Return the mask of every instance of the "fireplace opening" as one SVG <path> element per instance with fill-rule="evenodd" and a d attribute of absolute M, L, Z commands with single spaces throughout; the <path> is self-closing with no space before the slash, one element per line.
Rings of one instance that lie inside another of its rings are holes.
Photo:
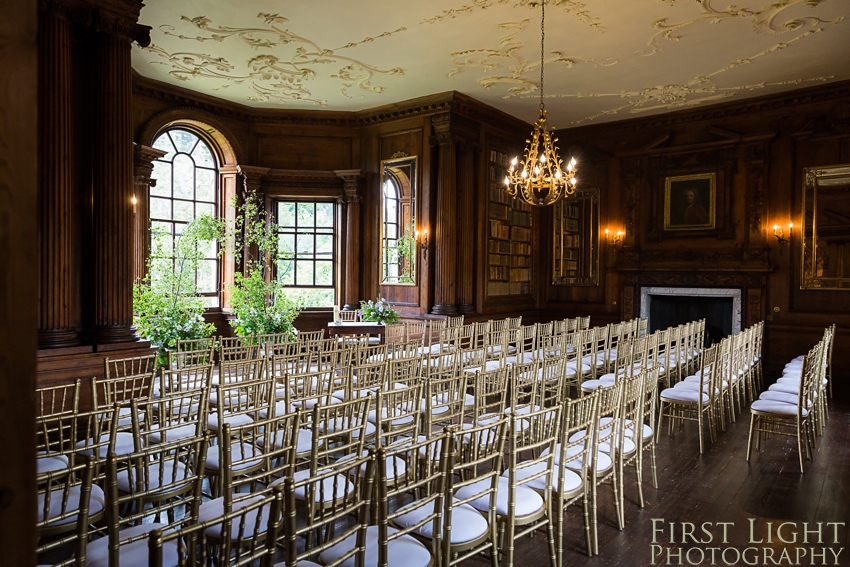
<path fill-rule="evenodd" d="M 704 318 L 706 322 L 705 342 L 706 346 L 716 343 L 733 333 L 733 297 L 711 297 L 655 295 L 650 293 L 649 316 L 649 331 L 653 332 Z"/>

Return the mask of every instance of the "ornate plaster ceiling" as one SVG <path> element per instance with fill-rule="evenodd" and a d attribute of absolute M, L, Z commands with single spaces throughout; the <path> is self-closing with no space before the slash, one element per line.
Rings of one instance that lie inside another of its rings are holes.
<path fill-rule="evenodd" d="M 142 75 L 254 107 L 353 110 L 370 108 L 434 93 L 457 90 L 530 122 L 536 118 L 539 92 L 540 8 L 531 0 L 197 0 L 147 0 L 139 22 L 152 26 L 150 47 L 133 47 L 133 67 Z M 546 28 L 545 93 L 550 122 L 562 127 L 622 119 L 766 94 L 850 78 L 850 0 L 743 0 L 735 7 L 722 0 L 547 0 Z"/>

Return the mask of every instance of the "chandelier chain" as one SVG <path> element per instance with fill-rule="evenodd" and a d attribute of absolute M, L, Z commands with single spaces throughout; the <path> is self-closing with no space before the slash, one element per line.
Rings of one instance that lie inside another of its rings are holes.
<path fill-rule="evenodd" d="M 546 0 L 541 0 L 541 45 L 540 80 L 540 109 L 544 108 L 544 66 L 545 53 L 544 49 L 545 33 L 545 6 Z"/>

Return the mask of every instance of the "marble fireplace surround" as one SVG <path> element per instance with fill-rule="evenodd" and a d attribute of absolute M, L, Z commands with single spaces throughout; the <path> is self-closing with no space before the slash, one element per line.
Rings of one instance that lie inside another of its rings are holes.
<path fill-rule="evenodd" d="M 742 319 L 742 290 L 735 288 L 710 288 L 688 287 L 675 287 L 645 286 L 640 288 L 640 318 L 649 318 L 651 298 L 653 295 L 672 296 L 707 297 L 731 297 L 733 301 L 732 333 L 736 334 L 741 331 Z"/>

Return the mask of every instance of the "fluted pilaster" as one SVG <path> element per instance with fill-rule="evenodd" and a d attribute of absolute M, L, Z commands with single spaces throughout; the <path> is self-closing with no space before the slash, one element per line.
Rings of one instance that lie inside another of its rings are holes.
<path fill-rule="evenodd" d="M 449 114 L 432 116 L 432 124 L 435 132 L 431 139 L 431 143 L 438 146 L 437 217 L 435 235 L 435 295 L 432 313 L 443 315 L 457 315 L 456 261 L 457 253 L 456 180 L 456 142 L 449 130 Z"/>
<path fill-rule="evenodd" d="M 476 225 L 474 217 L 474 181 L 476 145 L 470 142 L 466 142 L 460 146 L 458 151 L 457 172 L 457 220 L 458 224 L 457 245 L 457 289 L 458 311 L 463 314 L 470 314 L 475 313 L 474 294 L 474 233 Z"/>
<path fill-rule="evenodd" d="M 360 253 L 360 203 L 362 199 L 358 192 L 361 175 L 361 170 L 336 170 L 335 174 L 344 180 L 344 193 L 343 200 L 345 208 L 346 221 L 345 244 L 345 271 L 343 283 L 344 302 L 343 309 L 348 310 L 355 310 L 359 308 L 360 290 L 360 264 L 362 260 Z"/>
<path fill-rule="evenodd" d="M 39 83 L 39 323 L 38 341 L 40 348 L 55 348 L 79 344 L 80 315 L 74 292 L 74 222 L 72 124 L 71 99 L 71 22 L 60 11 L 46 8 L 39 15 L 39 47 L 38 51 Z"/>
<path fill-rule="evenodd" d="M 97 343 L 111 343 L 135 340 L 133 321 L 132 298 L 134 251 L 134 222 L 132 201 L 134 178 L 131 114 L 131 46 L 128 39 L 102 32 L 97 34 L 95 62 L 99 86 L 96 92 L 94 135 L 92 141 L 93 168 L 92 181 L 93 192 L 94 288 L 94 326 L 91 332 L 91 340 Z"/>
<path fill-rule="evenodd" d="M 156 185 L 156 180 L 151 178 L 154 167 L 154 161 L 165 156 L 167 152 L 142 145 L 134 145 L 134 193 L 135 201 L 133 209 L 134 215 L 134 245 L 133 278 L 134 282 L 141 280 L 145 275 L 147 271 L 146 263 L 150 253 L 149 218 L 149 206 L 150 188 Z"/>

